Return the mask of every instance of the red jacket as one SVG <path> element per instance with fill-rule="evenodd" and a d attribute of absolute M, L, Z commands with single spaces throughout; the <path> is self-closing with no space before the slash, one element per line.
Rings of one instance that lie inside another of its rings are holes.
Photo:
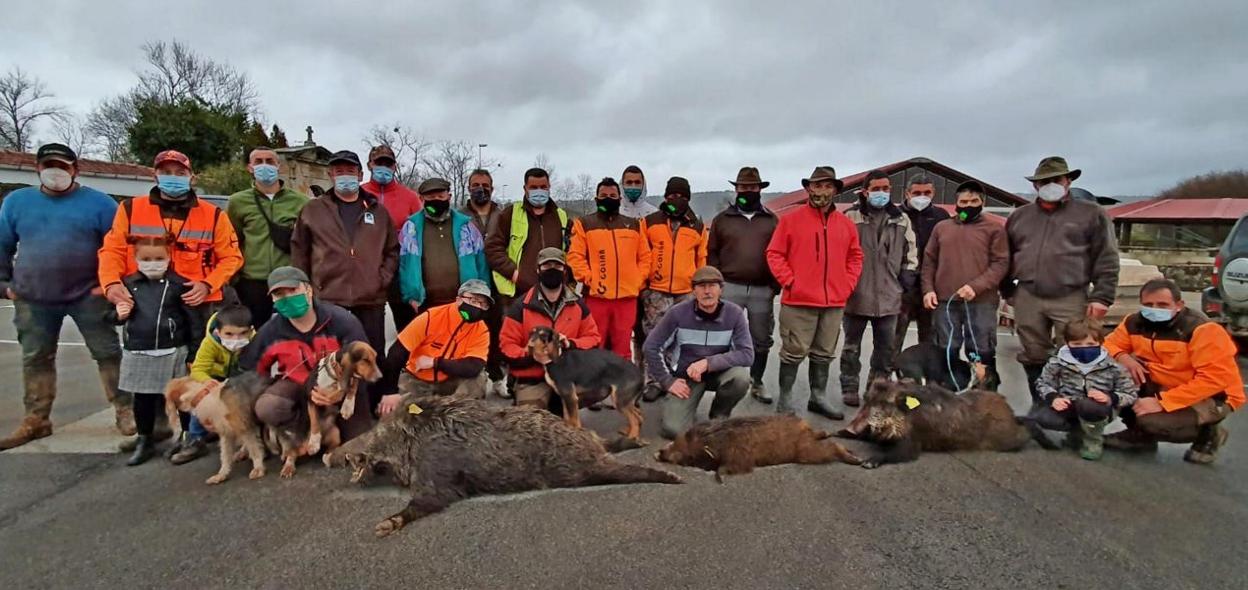
<path fill-rule="evenodd" d="M 551 327 L 559 334 L 566 336 L 575 349 L 590 349 L 598 347 L 602 342 L 596 323 L 583 299 L 569 288 L 565 288 L 563 296 L 553 309 L 546 304 L 539 293 L 540 287 L 534 287 L 511 304 L 504 318 L 499 342 L 500 350 L 507 360 L 513 376 L 521 380 L 540 380 L 544 375 L 544 368 L 529 356 L 527 348 L 530 333 L 534 327 Z"/>
<path fill-rule="evenodd" d="M 826 217 L 817 209 L 804 205 L 780 219 L 766 252 L 767 261 L 772 273 L 782 287 L 781 303 L 788 305 L 807 307 L 834 308 L 843 307 L 854 290 L 862 270 L 863 256 L 855 224 L 834 208 Z"/>
<path fill-rule="evenodd" d="M 420 211 L 423 206 L 423 201 L 418 193 L 400 183 L 396 180 L 384 186 L 371 179 L 360 186 L 362 189 L 376 196 L 387 210 L 395 227 L 396 233 L 400 230 L 405 222 L 415 213 Z"/>

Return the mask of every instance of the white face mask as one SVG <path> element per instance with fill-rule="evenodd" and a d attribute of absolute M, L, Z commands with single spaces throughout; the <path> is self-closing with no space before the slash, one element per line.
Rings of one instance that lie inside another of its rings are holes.
<path fill-rule="evenodd" d="M 221 345 L 231 352 L 235 352 L 245 347 L 249 342 L 248 338 L 229 339 L 221 338 Z"/>
<path fill-rule="evenodd" d="M 1057 202 L 1062 200 L 1066 194 L 1066 188 L 1059 183 L 1053 182 L 1040 187 L 1038 191 L 1038 197 L 1047 202 Z"/>
<path fill-rule="evenodd" d="M 66 190 L 73 184 L 73 176 L 67 171 L 57 168 L 47 168 L 39 172 L 40 183 L 52 192 L 61 192 Z"/>
<path fill-rule="evenodd" d="M 169 263 L 168 259 L 163 260 L 143 261 L 137 261 L 138 270 L 150 279 L 158 279 L 163 277 L 166 273 Z"/>
<path fill-rule="evenodd" d="M 921 211 L 927 208 L 931 203 L 932 198 L 924 196 L 915 196 L 910 199 L 910 206 L 917 211 Z"/>

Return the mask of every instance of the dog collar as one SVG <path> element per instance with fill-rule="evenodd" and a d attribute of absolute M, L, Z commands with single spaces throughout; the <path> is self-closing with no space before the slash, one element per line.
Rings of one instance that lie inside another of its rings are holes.
<path fill-rule="evenodd" d="M 194 408 L 198 406 L 202 401 L 205 398 L 210 394 L 218 390 L 222 384 L 218 382 L 213 382 L 205 385 L 192 399 L 190 403 L 191 407 Z"/>

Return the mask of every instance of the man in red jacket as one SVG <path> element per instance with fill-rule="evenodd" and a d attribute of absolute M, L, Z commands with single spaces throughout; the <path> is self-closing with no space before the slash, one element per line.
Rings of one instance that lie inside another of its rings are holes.
<path fill-rule="evenodd" d="M 379 145 L 369 150 L 368 165 L 371 180 L 360 186 L 364 191 L 375 196 L 388 212 L 397 236 L 405 223 L 411 216 L 422 209 L 423 201 L 416 192 L 400 183 L 397 176 L 398 172 L 397 159 L 393 150 L 388 145 Z M 400 332 L 416 315 L 416 311 L 403 301 L 397 278 L 389 286 L 388 302 L 395 324 L 396 332 Z"/>
<path fill-rule="evenodd" d="M 833 408 L 825 398 L 830 365 L 834 357 L 845 304 L 855 287 L 862 270 L 863 256 L 855 224 L 836 209 L 833 199 L 844 187 L 831 166 L 820 166 L 802 183 L 808 195 L 807 205 L 781 218 L 766 251 L 768 265 L 781 287 L 780 335 L 782 343 L 780 354 L 778 413 L 793 413 L 792 392 L 800 363 L 809 355 L 810 396 L 806 410 L 834 420 L 842 420 L 843 414 Z"/>

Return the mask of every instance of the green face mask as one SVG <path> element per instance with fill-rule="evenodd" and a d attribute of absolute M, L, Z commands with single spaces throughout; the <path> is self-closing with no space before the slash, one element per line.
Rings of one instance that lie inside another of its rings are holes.
<path fill-rule="evenodd" d="M 296 293 L 277 300 L 274 304 L 275 310 L 282 316 L 288 319 L 295 319 L 301 317 L 307 314 L 310 308 L 309 298 L 304 293 Z"/>

